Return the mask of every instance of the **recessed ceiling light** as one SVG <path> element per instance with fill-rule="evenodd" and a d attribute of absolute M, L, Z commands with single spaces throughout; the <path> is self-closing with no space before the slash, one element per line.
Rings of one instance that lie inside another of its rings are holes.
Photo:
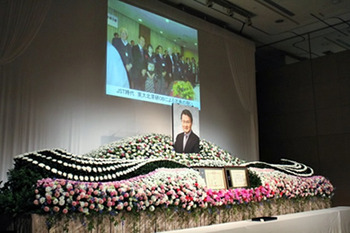
<path fill-rule="evenodd" d="M 275 20 L 275 23 L 283 23 L 284 21 L 284 19 L 279 19 Z"/>

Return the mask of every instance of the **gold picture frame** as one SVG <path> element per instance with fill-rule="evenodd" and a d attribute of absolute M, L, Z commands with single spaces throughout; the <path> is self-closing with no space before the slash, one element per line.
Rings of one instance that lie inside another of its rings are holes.
<path fill-rule="evenodd" d="M 199 171 L 200 175 L 202 176 L 206 183 L 207 188 L 217 190 L 223 189 L 227 189 L 227 184 L 226 180 L 225 169 L 223 168 L 203 167 L 195 167 L 196 170 Z"/>

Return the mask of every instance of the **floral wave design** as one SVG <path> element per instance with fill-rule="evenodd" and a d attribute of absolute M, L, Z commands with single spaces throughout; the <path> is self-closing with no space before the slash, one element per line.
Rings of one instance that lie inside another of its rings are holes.
<path fill-rule="evenodd" d="M 23 154 L 15 157 L 16 162 L 26 164 L 31 167 L 38 169 L 52 177 L 81 181 L 115 181 L 130 178 L 135 174 L 139 174 L 141 169 L 145 169 L 140 173 L 145 174 L 153 170 L 158 167 L 165 167 L 174 168 L 178 167 L 209 166 L 213 167 L 238 165 L 243 162 L 217 146 L 204 140 L 200 141 L 200 153 L 196 154 L 190 154 L 176 153 L 173 147 L 171 137 L 158 134 L 147 135 L 134 137 L 111 143 L 103 146 L 96 150 L 84 155 L 76 155 L 65 151 L 61 149 L 52 149 L 32 152 Z"/>

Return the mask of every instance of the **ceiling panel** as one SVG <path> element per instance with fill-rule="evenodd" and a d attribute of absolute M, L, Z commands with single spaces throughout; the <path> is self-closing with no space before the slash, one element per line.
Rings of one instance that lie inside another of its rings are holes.
<path fill-rule="evenodd" d="M 206 20 L 255 41 L 258 49 L 268 47 L 272 47 L 283 51 L 288 55 L 300 60 L 318 57 L 350 49 L 350 0 L 159 0 L 162 2 Z"/>

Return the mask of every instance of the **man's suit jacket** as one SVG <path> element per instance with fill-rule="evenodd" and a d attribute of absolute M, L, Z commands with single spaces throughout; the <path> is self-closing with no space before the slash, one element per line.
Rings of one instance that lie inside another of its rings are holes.
<path fill-rule="evenodd" d="M 184 151 L 183 148 L 183 143 L 184 133 L 181 133 L 177 135 L 174 147 L 176 152 L 181 153 L 199 153 L 199 141 L 200 141 L 198 136 L 192 132 L 191 133 L 188 139 Z"/>
<path fill-rule="evenodd" d="M 121 57 L 123 61 L 124 65 L 131 64 L 132 64 L 133 60 L 132 55 L 132 48 L 130 44 L 128 42 L 125 46 L 124 44 L 121 39 L 122 38 L 117 38 L 114 42 L 114 44 L 113 44 L 117 49 L 120 54 Z"/>
<path fill-rule="evenodd" d="M 139 45 L 136 45 L 132 47 L 132 53 L 133 63 L 133 67 L 132 67 L 137 73 L 138 77 L 141 76 L 141 71 L 142 69 L 146 69 L 146 62 L 145 57 L 146 51 L 142 48 L 143 53 L 142 54 Z"/>

